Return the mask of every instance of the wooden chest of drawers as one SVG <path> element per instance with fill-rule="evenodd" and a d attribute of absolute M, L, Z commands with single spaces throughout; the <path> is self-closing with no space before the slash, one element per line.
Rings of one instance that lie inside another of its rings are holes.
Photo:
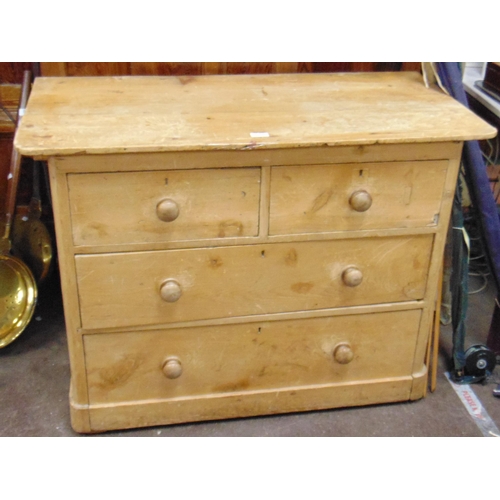
<path fill-rule="evenodd" d="M 435 303 L 439 269 L 447 230 L 463 140 L 492 137 L 496 131 L 439 91 L 425 88 L 417 74 L 274 75 L 182 78 L 38 78 L 15 143 L 21 153 L 49 160 L 72 376 L 70 397 L 73 429 L 84 432 L 418 399 L 425 394 L 426 370 L 424 359 Z"/>

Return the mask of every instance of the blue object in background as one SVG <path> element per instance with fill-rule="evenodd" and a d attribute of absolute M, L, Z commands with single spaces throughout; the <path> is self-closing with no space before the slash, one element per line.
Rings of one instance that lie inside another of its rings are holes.
<path fill-rule="evenodd" d="M 465 179 L 475 211 L 480 234 L 498 295 L 500 291 L 500 220 L 495 200 L 490 185 L 485 164 L 478 141 L 465 141 L 462 156 L 462 163 Z M 452 307 L 453 331 L 453 357 L 456 380 L 467 383 L 471 382 L 462 374 L 465 363 L 464 347 L 465 339 L 465 320 L 467 309 L 467 287 L 468 265 L 464 242 L 458 229 L 463 222 L 460 203 L 461 196 L 459 184 L 455 198 L 452 221 L 457 230 L 453 231 L 453 266 L 451 283 L 453 300 Z M 439 76 L 443 85 L 452 97 L 465 106 L 469 107 L 465 90 L 462 81 L 462 73 L 458 63 L 454 62 L 436 63 Z M 500 355 L 500 329 L 495 329 L 493 320 L 488 337 L 488 347 Z M 500 301 L 497 295 L 497 304 L 495 308 L 495 314 L 500 311 L 498 305 Z"/>

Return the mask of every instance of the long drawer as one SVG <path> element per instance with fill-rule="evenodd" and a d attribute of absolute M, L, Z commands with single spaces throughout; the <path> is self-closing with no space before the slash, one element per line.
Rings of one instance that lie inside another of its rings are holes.
<path fill-rule="evenodd" d="M 334 383 L 352 383 L 411 376 L 415 344 L 421 310 L 269 322 L 128 333 L 113 333 L 84 336 L 84 344 L 90 404 L 127 402 L 160 398 L 176 398 L 203 395 L 243 392 Z"/>
<path fill-rule="evenodd" d="M 240 316 L 414 300 L 422 299 L 424 295 L 432 245 L 432 234 L 406 237 L 369 238 L 345 240 L 301 242 L 114 254 L 76 256 L 77 280 L 81 311 L 82 327 L 88 329 L 114 328 Z"/>
<path fill-rule="evenodd" d="M 85 245 L 145 243 L 191 240 L 201 240 L 215 238 L 256 236 L 258 231 L 260 188 L 260 168 L 219 169 L 81 174 L 68 174 L 69 198 L 74 244 L 78 246 Z"/>
<path fill-rule="evenodd" d="M 274 235 L 357 230 L 422 227 L 436 224 L 440 209 L 448 161 L 417 161 L 356 164 L 272 167 L 271 174 L 270 233 Z"/>

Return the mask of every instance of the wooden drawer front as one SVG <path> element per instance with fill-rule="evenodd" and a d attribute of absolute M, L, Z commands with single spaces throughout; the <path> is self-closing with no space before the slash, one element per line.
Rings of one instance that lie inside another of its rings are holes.
<path fill-rule="evenodd" d="M 421 310 L 372 314 L 193 328 L 135 333 L 113 333 L 84 336 L 86 366 L 91 404 L 121 402 L 158 398 L 170 398 L 304 386 L 316 384 L 343 383 L 411 376 L 415 345 Z M 167 358 L 175 368 L 167 373 L 178 378 L 169 378 L 162 372 L 162 366 Z M 346 344 L 339 352 L 339 344 Z"/>
<path fill-rule="evenodd" d="M 197 249 L 76 256 L 76 267 L 83 328 L 93 329 L 158 324 L 184 321 L 336 307 L 422 299 L 424 295 L 432 243 L 432 234 L 409 237 L 369 238 L 346 240 L 285 243 Z M 362 282 L 356 286 L 349 286 L 344 283 L 346 269 L 355 267 L 361 272 Z M 165 297 L 175 301 L 166 302 Z"/>
<path fill-rule="evenodd" d="M 223 169 L 83 174 L 69 174 L 68 179 L 74 245 L 100 245 L 206 239 L 213 238 L 256 236 L 258 232 L 260 185 L 260 168 Z M 158 216 L 169 219 L 175 216 L 176 206 L 179 212 L 175 220 L 162 220 Z"/>
<path fill-rule="evenodd" d="M 420 162 L 399 162 L 333 165 L 296 166 L 273 167 L 271 177 L 270 234 L 274 235 L 354 230 L 420 227 L 436 224 L 436 215 L 439 215 L 447 167 L 447 161 L 422 161 Z M 366 202 L 367 192 L 372 205 Z"/>

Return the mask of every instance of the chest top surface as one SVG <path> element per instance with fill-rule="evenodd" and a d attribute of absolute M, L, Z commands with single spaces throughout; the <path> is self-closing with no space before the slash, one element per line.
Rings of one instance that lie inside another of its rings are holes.
<path fill-rule="evenodd" d="M 497 131 L 455 100 L 436 89 L 425 87 L 418 73 L 357 73 L 198 76 L 180 77 L 81 77 L 36 79 L 26 111 L 15 140 L 15 145 L 22 154 L 44 157 L 59 155 L 202 150 L 229 150 L 372 144 L 383 143 L 459 141 L 493 137 Z"/>

